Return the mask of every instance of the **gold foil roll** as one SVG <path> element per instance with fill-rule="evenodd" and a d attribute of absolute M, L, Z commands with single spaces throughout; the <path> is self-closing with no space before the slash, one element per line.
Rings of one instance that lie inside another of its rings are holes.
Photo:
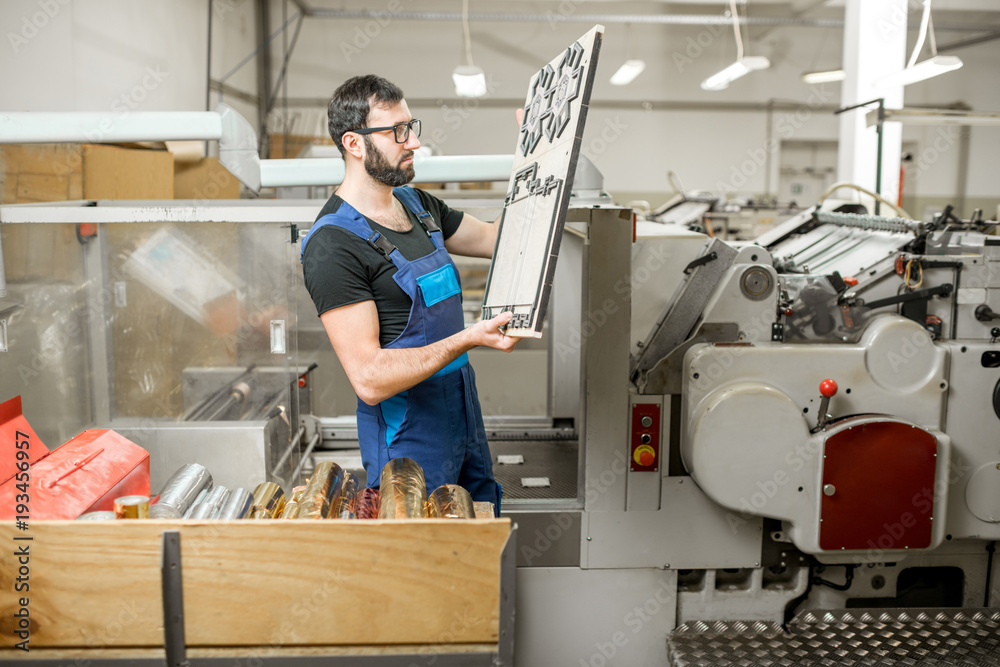
<path fill-rule="evenodd" d="M 475 519 L 491 519 L 495 518 L 495 513 L 494 504 L 488 501 L 474 501 Z"/>
<path fill-rule="evenodd" d="M 280 515 L 286 502 L 284 493 L 280 486 L 271 482 L 262 482 L 254 490 L 249 519 L 258 519 L 275 518 Z"/>
<path fill-rule="evenodd" d="M 332 499 L 329 516 L 331 519 L 356 518 L 352 509 L 357 495 L 359 484 L 357 477 L 349 473 L 345 473 L 344 481 L 340 495 Z"/>
<path fill-rule="evenodd" d="M 301 485 L 299 486 L 293 487 L 292 491 L 291 500 L 299 504 L 307 488 L 307 485 Z"/>
<path fill-rule="evenodd" d="M 299 508 L 298 503 L 294 499 L 288 501 L 285 505 L 279 517 L 281 519 L 295 519 Z"/>
<path fill-rule="evenodd" d="M 117 519 L 145 519 L 149 517 L 149 498 L 144 496 L 134 495 L 120 497 L 114 500 L 113 506 L 115 515 Z"/>
<path fill-rule="evenodd" d="M 380 496 L 379 519 L 390 519 L 426 518 L 426 506 L 427 499 L 425 478 L 421 467 L 412 459 L 401 457 L 389 461 L 383 468 L 380 478 Z"/>
<path fill-rule="evenodd" d="M 329 517 L 333 500 L 340 497 L 344 482 L 344 471 L 339 465 L 331 461 L 324 461 L 316 466 L 299 503 L 299 509 L 296 516 L 300 519 L 321 519 Z"/>
<path fill-rule="evenodd" d="M 469 493 L 460 485 L 447 484 L 439 487 L 428 497 L 429 516 L 433 518 L 473 519 L 476 515 L 473 501 Z"/>

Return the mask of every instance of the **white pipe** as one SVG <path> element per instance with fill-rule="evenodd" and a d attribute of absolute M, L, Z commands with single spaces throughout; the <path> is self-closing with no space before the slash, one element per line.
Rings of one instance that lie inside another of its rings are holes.
<path fill-rule="evenodd" d="M 514 155 L 473 155 L 469 156 L 441 156 L 415 157 L 414 162 L 415 177 L 412 183 L 471 182 L 508 181 L 513 169 Z M 313 158 L 262 160 L 260 164 L 261 187 L 321 186 L 338 185 L 343 181 L 345 171 L 343 158 Z"/>
<path fill-rule="evenodd" d="M 218 140 L 222 138 L 222 122 L 219 112 L 179 112 L 135 112 L 123 114 L 100 112 L 0 112 L 0 144 L 61 143 L 113 143 L 147 141 Z"/>

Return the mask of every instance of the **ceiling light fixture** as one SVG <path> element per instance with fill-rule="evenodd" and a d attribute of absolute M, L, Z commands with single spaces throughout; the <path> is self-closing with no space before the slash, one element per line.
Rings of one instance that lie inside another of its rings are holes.
<path fill-rule="evenodd" d="M 452 77 L 455 87 L 456 96 L 463 97 L 478 98 L 485 97 L 488 93 L 484 71 L 473 63 L 471 48 L 471 39 L 468 18 L 468 0 L 463 0 L 463 12 L 462 16 L 465 48 L 467 64 L 458 66 L 453 70 Z"/>
<path fill-rule="evenodd" d="M 846 77 L 846 72 L 842 69 L 818 71 L 807 72 L 803 73 L 801 79 L 808 84 L 819 84 L 843 81 Z"/>
<path fill-rule="evenodd" d="M 884 87 L 900 85 L 904 86 L 931 78 L 962 67 L 963 63 L 958 56 L 937 55 L 936 42 L 931 15 L 931 0 L 924 0 L 923 10 L 918 39 L 905 69 L 887 76 L 877 81 L 877 86 Z M 925 40 L 929 33 L 932 57 L 920 63 L 916 62 Z"/>
<path fill-rule="evenodd" d="M 701 89 L 708 91 L 719 91 L 728 88 L 729 84 L 752 71 L 767 69 L 770 65 L 769 59 L 763 56 L 743 56 L 743 46 L 735 0 L 730 0 L 730 6 L 737 46 L 737 58 L 735 62 L 702 82 Z"/>
<path fill-rule="evenodd" d="M 644 61 L 640 59 L 633 59 L 631 56 L 631 25 L 626 22 L 626 43 L 627 47 L 626 61 L 611 77 L 610 81 L 611 85 L 622 86 L 629 84 L 640 74 L 644 71 L 646 65 Z"/>

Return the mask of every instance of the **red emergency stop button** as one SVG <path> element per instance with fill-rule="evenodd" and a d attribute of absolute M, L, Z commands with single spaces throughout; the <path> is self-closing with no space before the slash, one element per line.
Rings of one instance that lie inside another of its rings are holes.
<path fill-rule="evenodd" d="M 655 450 L 650 445 L 644 444 L 637 447 L 636 448 L 633 453 L 633 460 L 639 465 L 643 467 L 649 467 L 653 465 L 656 457 Z"/>

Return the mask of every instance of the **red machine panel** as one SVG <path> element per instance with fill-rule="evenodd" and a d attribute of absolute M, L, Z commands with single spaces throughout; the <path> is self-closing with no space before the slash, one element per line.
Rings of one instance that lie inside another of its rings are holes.
<path fill-rule="evenodd" d="M 661 409 L 659 404 L 640 404 L 632 404 L 630 457 L 631 471 L 654 471 L 658 470 L 660 459 L 660 433 Z"/>
<path fill-rule="evenodd" d="M 931 433 L 908 424 L 892 421 L 869 421 L 848 427 L 830 436 L 825 443 L 819 544 L 823 550 L 862 550 L 875 552 L 907 548 L 917 549 L 930 547 L 932 537 L 937 441 Z"/>

